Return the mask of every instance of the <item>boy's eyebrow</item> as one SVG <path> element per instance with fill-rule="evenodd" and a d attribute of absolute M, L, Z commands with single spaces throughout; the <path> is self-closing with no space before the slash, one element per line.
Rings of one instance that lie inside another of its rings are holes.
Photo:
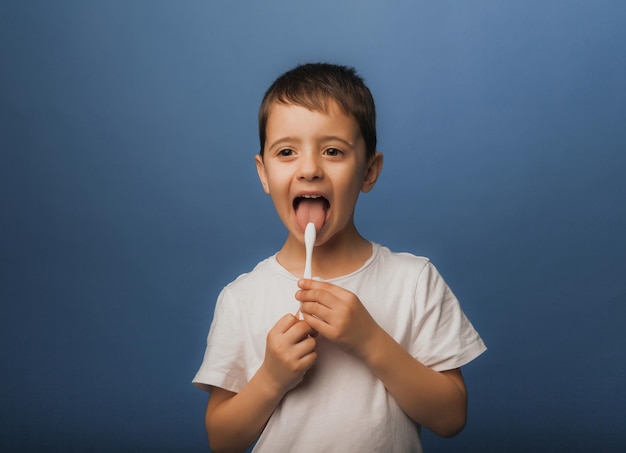
<path fill-rule="evenodd" d="M 331 141 L 339 141 L 351 148 L 355 147 L 354 146 L 353 143 L 341 137 L 332 135 L 328 135 L 330 136 L 324 136 L 320 138 L 320 141 L 324 142 Z"/>
<path fill-rule="evenodd" d="M 288 144 L 300 141 L 297 138 L 288 136 L 287 137 L 283 137 L 269 144 L 268 148 L 273 148 L 280 145 L 284 144 Z"/>

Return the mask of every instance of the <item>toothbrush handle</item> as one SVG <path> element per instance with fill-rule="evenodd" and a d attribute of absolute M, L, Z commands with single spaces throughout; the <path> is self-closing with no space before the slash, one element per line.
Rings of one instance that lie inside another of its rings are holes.
<path fill-rule="evenodd" d="M 307 247 L 306 253 L 305 266 L 303 278 L 310 279 L 312 278 L 311 259 L 312 261 L 312 252 L 313 251 L 308 248 Z"/>

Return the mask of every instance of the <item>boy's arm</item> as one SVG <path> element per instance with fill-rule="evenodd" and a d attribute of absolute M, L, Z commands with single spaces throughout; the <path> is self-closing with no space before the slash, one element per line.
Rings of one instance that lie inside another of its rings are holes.
<path fill-rule="evenodd" d="M 403 410 L 414 420 L 442 437 L 451 437 L 459 433 L 465 425 L 467 412 L 467 396 L 465 384 L 460 369 L 437 372 L 424 365 L 414 358 L 377 324 L 370 341 L 363 345 L 363 354 L 362 358 L 375 375 L 379 378 Z"/>
<path fill-rule="evenodd" d="M 259 436 L 278 403 L 281 397 L 262 384 L 263 379 L 256 376 L 244 387 L 240 393 L 235 393 L 216 387 L 210 388 L 210 395 L 206 411 L 205 422 L 209 443 L 213 452 L 230 451 L 245 451 Z"/>
<path fill-rule="evenodd" d="M 450 437 L 461 431 L 465 424 L 467 408 L 467 398 L 465 386 L 460 369 L 441 372 L 436 372 L 421 363 L 413 357 L 379 326 L 354 294 L 329 283 L 302 279 L 298 282 L 301 289 L 295 297 L 302 302 L 301 309 L 305 320 L 311 327 L 343 349 L 362 360 L 382 382 L 403 410 L 415 421 L 441 436 Z"/>
<path fill-rule="evenodd" d="M 205 423 L 210 445 L 213 451 L 244 451 L 258 438 L 271 415 L 285 394 L 302 380 L 306 371 L 312 366 L 316 358 L 316 340 L 310 336 L 312 332 L 308 324 L 292 315 L 286 315 L 278 321 L 268 334 L 264 361 L 255 374 L 238 394 L 216 387 L 211 387 L 205 418 Z"/>

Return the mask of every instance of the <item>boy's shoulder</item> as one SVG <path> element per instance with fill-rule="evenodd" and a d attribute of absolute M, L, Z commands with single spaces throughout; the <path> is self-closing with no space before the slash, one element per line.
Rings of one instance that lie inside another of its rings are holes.
<path fill-rule="evenodd" d="M 254 266 L 252 270 L 241 274 L 225 286 L 224 290 L 239 292 L 257 288 L 261 285 L 267 285 L 271 280 L 281 279 L 296 279 L 292 277 L 279 266 L 276 260 L 276 254 L 264 259 Z"/>
<path fill-rule="evenodd" d="M 397 264 L 401 266 L 406 265 L 413 267 L 417 266 L 420 267 L 425 267 L 431 263 L 430 259 L 427 257 L 414 254 L 410 252 L 401 252 L 393 251 L 389 248 L 381 245 L 382 246 L 378 246 L 379 250 L 379 259 L 384 262 L 392 262 L 393 264 Z"/>
<path fill-rule="evenodd" d="M 431 281 L 439 280 L 441 277 L 437 268 L 428 257 L 417 255 L 413 253 L 404 251 L 400 252 L 393 251 L 384 246 L 380 246 L 377 259 L 377 278 L 392 279 L 399 279 L 406 282 Z"/>

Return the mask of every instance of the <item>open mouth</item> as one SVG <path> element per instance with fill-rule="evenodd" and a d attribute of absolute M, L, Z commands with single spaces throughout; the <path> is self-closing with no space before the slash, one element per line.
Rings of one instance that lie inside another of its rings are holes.
<path fill-rule="evenodd" d="M 313 222 L 318 232 L 323 226 L 326 220 L 326 214 L 330 206 L 329 201 L 324 197 L 320 195 L 305 195 L 294 198 L 293 205 L 299 227 L 304 231 L 308 222 Z"/>
<path fill-rule="evenodd" d="M 302 202 L 309 203 L 319 203 L 323 205 L 322 207 L 326 212 L 330 206 L 330 204 L 326 198 L 320 195 L 303 195 L 295 198 L 293 202 L 293 208 L 297 211 L 299 206 Z"/>

